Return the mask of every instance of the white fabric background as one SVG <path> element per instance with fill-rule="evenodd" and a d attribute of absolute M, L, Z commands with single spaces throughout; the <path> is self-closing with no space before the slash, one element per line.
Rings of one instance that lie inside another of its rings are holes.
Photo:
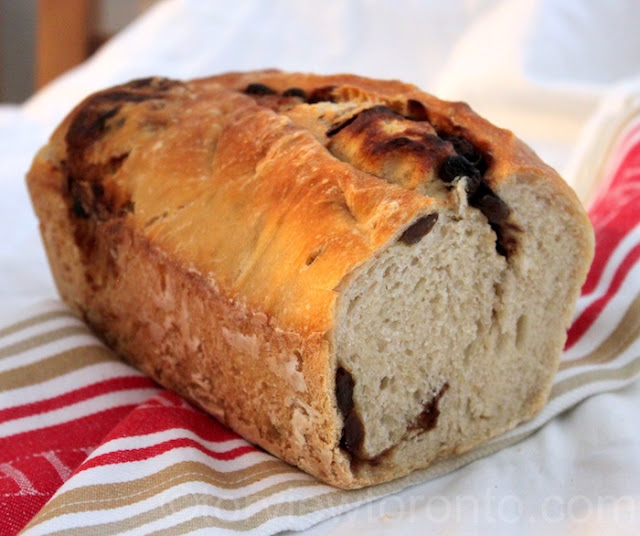
<path fill-rule="evenodd" d="M 346 71 L 376 77 L 404 79 L 444 98 L 464 100 L 499 125 L 511 128 L 562 173 L 575 158 L 583 127 L 615 84 L 640 76 L 640 3 L 620 0 L 459 0 L 443 2 L 438 0 L 327 0 L 223 1 L 166 0 L 115 38 L 85 64 L 57 80 L 21 106 L 0 106 L 0 305 L 6 314 L 38 299 L 56 296 L 23 181 L 32 157 L 64 115 L 89 92 L 134 78 L 155 75 L 189 78 L 224 71 L 267 67 L 324 72 Z M 417 487 L 317 526 L 311 534 L 348 534 L 365 530 L 374 534 L 463 534 L 640 533 L 640 385 L 636 384 L 621 391 L 594 397 L 552 422 L 528 440 L 434 482 Z M 566 177 L 582 193 L 581 177 L 570 174 Z"/>

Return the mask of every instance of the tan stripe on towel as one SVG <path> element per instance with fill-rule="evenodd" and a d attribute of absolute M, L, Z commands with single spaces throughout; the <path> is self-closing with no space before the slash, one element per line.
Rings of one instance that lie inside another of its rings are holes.
<path fill-rule="evenodd" d="M 25 340 L 10 344 L 4 347 L 0 347 L 0 359 L 6 358 L 32 349 L 73 335 L 89 335 L 90 332 L 86 326 L 66 326 L 31 337 Z"/>
<path fill-rule="evenodd" d="M 302 475 L 305 474 L 279 460 L 274 459 L 262 462 L 236 471 L 226 472 L 217 471 L 204 463 L 192 461 L 179 462 L 149 476 L 132 481 L 107 484 L 98 484 L 85 486 L 70 490 L 57 496 L 37 515 L 40 522 L 65 514 L 117 508 L 133 504 L 163 492 L 172 487 L 189 482 L 203 482 L 224 489 L 239 489 L 270 476 L 283 474 Z M 308 476 L 307 483 L 314 483 Z"/>
<path fill-rule="evenodd" d="M 579 359 L 562 362 L 559 370 L 563 370 L 579 366 L 599 364 L 605 363 L 614 359 L 619 355 L 640 336 L 640 294 L 631 303 L 621 321 L 615 329 L 600 345 L 587 355 Z"/>
<path fill-rule="evenodd" d="M 614 369 L 599 369 L 587 371 L 568 378 L 554 385 L 552 389 L 550 399 L 554 399 L 565 394 L 570 391 L 580 388 L 588 384 L 593 383 L 616 380 L 619 381 L 632 378 L 640 373 L 640 356 L 636 356 L 631 362 L 622 367 Z"/>
<path fill-rule="evenodd" d="M 60 310 L 52 311 L 41 313 L 32 317 L 25 319 L 0 329 L 0 338 L 5 337 L 38 324 L 39 323 L 43 323 L 52 319 L 65 317 L 76 318 L 70 311 Z"/>
<path fill-rule="evenodd" d="M 85 367 L 98 363 L 110 361 L 119 361 L 112 353 L 101 345 L 95 344 L 74 348 L 45 358 L 36 362 L 0 373 L 0 391 L 6 391 L 44 382 Z M 70 386 L 70 390 L 84 386 Z"/>
<path fill-rule="evenodd" d="M 348 504 L 356 502 L 359 490 L 348 492 L 341 490 L 333 489 L 326 487 L 330 490 L 324 495 L 309 497 L 296 501 L 272 504 L 245 518 L 238 519 L 233 516 L 228 520 L 215 517 L 213 515 L 199 518 L 203 528 L 235 530 L 244 532 L 258 527 L 270 519 L 285 516 L 303 516 L 339 504 Z M 126 531 L 134 531 L 145 525 L 167 518 L 187 508 L 204 506 L 217 507 L 220 501 L 219 497 L 209 494 L 198 493 L 183 495 L 154 508 L 115 522 L 110 522 L 82 527 L 68 527 L 59 531 L 46 533 L 50 536 L 64 535 L 69 536 L 99 534 L 103 536 L 120 534 Z M 244 497 L 236 501 L 239 506 L 238 511 L 241 511 L 245 503 Z M 32 522 L 27 527 L 31 528 L 39 523 Z"/>
<path fill-rule="evenodd" d="M 310 488 L 325 485 L 281 461 L 274 460 L 264 462 L 230 473 L 219 472 L 200 462 L 180 462 L 148 477 L 133 481 L 108 484 L 99 484 L 78 488 L 57 496 L 49 502 L 28 526 L 32 527 L 51 519 L 64 515 L 92 511 L 103 511 L 132 505 L 157 495 L 173 487 L 190 482 L 201 482 L 228 489 L 238 489 L 273 475 L 290 474 L 299 478 L 273 484 L 266 488 L 243 496 L 239 499 L 223 499 L 212 492 L 205 494 L 189 494 L 194 500 L 189 505 L 206 504 L 230 511 L 240 511 L 255 502 L 280 492 L 304 487 Z M 182 500 L 178 498 L 170 502 L 122 521 L 95 526 L 100 534 L 115 533 L 160 519 L 167 514 L 167 509 L 173 509 L 172 503 Z"/>

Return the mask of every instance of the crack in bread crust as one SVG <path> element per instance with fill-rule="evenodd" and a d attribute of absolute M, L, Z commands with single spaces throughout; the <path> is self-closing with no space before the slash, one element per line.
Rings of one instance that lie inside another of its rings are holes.
<path fill-rule="evenodd" d="M 497 237 L 496 246 L 498 253 L 506 257 L 512 254 L 517 246 L 519 227 L 509 219 L 510 209 L 483 179 L 493 158 L 465 136 L 465 129 L 450 122 L 435 119 L 432 125 L 427 108 L 418 101 L 409 98 L 401 107 L 395 102 L 395 109 L 383 104 L 354 108 L 350 101 L 343 102 L 336 87 L 314 89 L 311 98 L 302 90 L 284 95 L 263 84 L 251 83 L 244 92 L 253 96 L 258 103 L 280 113 L 287 113 L 295 121 L 298 114 L 316 116 L 319 124 L 326 119 L 326 107 L 314 108 L 313 103 L 330 102 L 336 104 L 331 110 L 336 117 L 324 134 L 315 134 L 333 155 L 361 170 L 407 189 L 418 190 L 424 194 L 442 198 L 462 178 L 466 179 L 465 185 L 470 203 L 484 214 Z M 299 126 L 309 126 L 303 122 Z M 297 111 L 300 106 L 304 111 Z"/>

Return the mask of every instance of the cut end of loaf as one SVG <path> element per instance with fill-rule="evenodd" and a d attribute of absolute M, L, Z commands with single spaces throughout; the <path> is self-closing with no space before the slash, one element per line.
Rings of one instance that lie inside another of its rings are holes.
<path fill-rule="evenodd" d="M 364 480 L 397 464 L 424 466 L 430 461 L 452 453 L 462 452 L 517 425 L 537 413 L 545 402 L 557 366 L 571 314 L 569 305 L 580 290 L 571 271 L 584 247 L 579 233 L 568 215 L 545 210 L 549 199 L 523 182 L 512 186 L 517 192 L 507 196 L 518 226 L 523 230 L 512 255 L 506 256 L 497 251 L 497 235 L 480 210 L 466 205 L 441 212 L 431 230 L 415 243 L 398 241 L 352 276 L 341 297 L 335 340 L 338 376 L 343 380 L 337 383 L 338 411 L 344 419 L 340 446 L 352 461 L 352 469 Z"/>
<path fill-rule="evenodd" d="M 487 366 L 493 347 L 479 353 L 473 342 L 485 340 L 492 330 L 500 327 L 494 324 L 500 305 L 500 285 L 507 268 L 506 259 L 496 253 L 494 234 L 477 211 L 469 210 L 463 217 L 453 214 L 442 214 L 431 232 L 415 244 L 407 244 L 400 240 L 356 276 L 344 296 L 343 320 L 336 334 L 338 366 L 353 377 L 353 407 L 344 418 L 353 428 L 359 417 L 365 432 L 360 443 L 354 441 L 352 429 L 345 425 L 343 440 L 347 450 L 360 459 L 374 459 L 407 438 L 442 428 L 439 414 L 450 399 L 462 397 L 459 387 L 471 384 L 480 364 Z M 467 407 L 471 412 L 488 414 L 496 410 L 485 406 L 485 401 L 473 400 L 471 390 Z"/>

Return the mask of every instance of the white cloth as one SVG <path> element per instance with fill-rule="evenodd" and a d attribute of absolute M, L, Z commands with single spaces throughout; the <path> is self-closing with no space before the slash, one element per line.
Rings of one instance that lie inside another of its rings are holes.
<path fill-rule="evenodd" d="M 162 2 L 103 47 L 92 59 L 50 84 L 22 106 L 0 106 L 0 306 L 6 315 L 30 302 L 56 295 L 23 181 L 31 159 L 63 116 L 89 92 L 120 82 L 153 74 L 186 78 L 226 71 L 268 67 L 323 72 L 347 71 L 365 75 L 408 80 L 444 98 L 461 99 L 501 126 L 508 126 L 562 172 L 584 197 L 589 189 L 580 184 L 581 132 L 613 86 L 640 75 L 640 2 L 521 0 L 457 0 L 453 1 L 329 0 L 320 3 L 300 0 L 213 2 L 190 0 L 169 0 Z M 312 534 L 388 533 L 417 534 L 523 534 L 640 532 L 640 429 L 637 416 L 640 405 L 640 385 L 636 383 L 619 391 L 593 397 L 555 420 L 527 440 L 433 482 L 419 486 L 325 522 L 308 531 Z M 598 126 L 589 126 L 591 141 Z"/>

